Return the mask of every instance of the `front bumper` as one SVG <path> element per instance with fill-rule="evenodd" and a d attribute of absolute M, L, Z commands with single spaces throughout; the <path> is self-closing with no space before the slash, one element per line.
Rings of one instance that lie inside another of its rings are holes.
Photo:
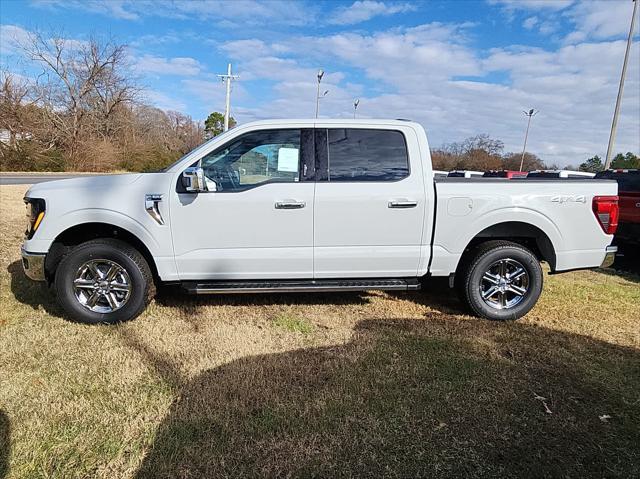
<path fill-rule="evenodd" d="M 23 246 L 21 251 L 22 255 L 22 264 L 26 276 L 35 281 L 46 281 L 45 270 L 45 261 L 46 253 L 28 253 Z"/>
<path fill-rule="evenodd" d="M 600 267 L 603 268 L 607 268 L 613 265 L 615 258 L 616 253 L 618 250 L 617 246 L 608 246 L 606 249 L 606 254 L 604 259 Z"/>

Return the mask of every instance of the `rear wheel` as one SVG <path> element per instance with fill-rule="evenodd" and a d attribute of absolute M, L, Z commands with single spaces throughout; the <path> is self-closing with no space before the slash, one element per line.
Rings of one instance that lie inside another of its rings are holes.
<path fill-rule="evenodd" d="M 529 312 L 536 303 L 542 291 L 543 279 L 542 269 L 538 260 L 532 252 L 519 244 L 503 241 L 491 241 L 481 245 L 472 253 L 462 272 L 461 294 L 466 303 L 475 314 L 481 317 L 494 320 L 512 320 L 520 318 Z"/>
<path fill-rule="evenodd" d="M 79 245 L 63 258 L 55 273 L 55 288 L 59 302 L 69 316 L 76 321 L 93 324 L 100 323 L 114 323 L 133 319 L 143 311 L 153 295 L 154 289 L 153 279 L 149 266 L 141 254 L 127 243 L 113 239 L 97 239 Z"/>

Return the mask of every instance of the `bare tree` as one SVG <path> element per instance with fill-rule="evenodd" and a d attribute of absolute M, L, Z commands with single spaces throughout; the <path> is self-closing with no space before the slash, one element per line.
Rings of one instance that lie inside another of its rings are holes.
<path fill-rule="evenodd" d="M 467 169 L 484 171 L 498 169 L 506 169 L 515 170 L 519 169 L 521 155 L 512 153 L 503 154 L 504 145 L 501 140 L 493 139 L 486 133 L 465 139 L 461 142 L 446 144 L 431 152 L 434 168 L 444 170 Z M 524 165 L 526 170 L 540 169 L 544 168 L 544 162 L 535 155 L 526 152 Z"/>
<path fill-rule="evenodd" d="M 27 40 L 19 45 L 28 58 L 41 66 L 42 72 L 39 76 L 36 84 L 43 113 L 50 124 L 55 137 L 54 141 L 62 146 L 75 167 L 79 158 L 79 148 L 83 140 L 96 135 L 103 138 L 109 137 L 119 128 L 118 123 L 113 120 L 120 107 L 131 103 L 135 100 L 138 90 L 126 73 L 126 55 L 125 46 L 111 42 L 102 42 L 96 39 L 86 41 L 68 40 L 59 35 L 48 39 L 40 33 L 31 33 Z"/>
<path fill-rule="evenodd" d="M 486 134 L 483 134 L 468 138 L 461 142 L 456 142 L 444 145 L 439 149 L 432 152 L 435 167 L 447 170 L 460 169 L 470 169 L 479 170 L 498 169 L 502 167 L 502 159 L 501 154 L 504 147 L 503 142 L 499 140 L 493 139 Z"/>
<path fill-rule="evenodd" d="M 34 89 L 27 79 L 7 71 L 1 71 L 0 76 L 0 157 L 3 169 L 21 170 L 30 169 L 28 163 L 42 167 L 58 169 L 61 162 L 59 155 L 47 156 L 55 145 L 47 142 L 46 129 L 42 123 L 42 118 L 37 104 L 39 99 L 34 93 Z"/>
<path fill-rule="evenodd" d="M 204 138 L 203 126 L 180 112 L 167 112 L 141 103 L 137 83 L 127 66 L 126 46 L 110 41 L 103 41 L 93 38 L 86 41 L 70 40 L 61 35 L 47 36 L 35 31 L 22 41 L 15 41 L 25 57 L 42 70 L 37 77 L 26 82 L 12 74 L 3 75 L 0 84 L 0 128 L 4 137 L 0 145 L 3 161 L 2 168 L 41 169 L 53 165 L 58 169 L 105 171 L 120 168 L 145 171 L 162 167 L 201 143 Z"/>
<path fill-rule="evenodd" d="M 191 117 L 175 111 L 169 111 L 167 114 L 173 130 L 173 136 L 179 143 L 174 149 L 183 153 L 190 151 L 201 143 L 204 135 L 204 129 L 201 125 L 193 121 Z"/>
<path fill-rule="evenodd" d="M 523 167 L 523 171 L 531 171 L 543 169 L 545 168 L 545 164 L 539 157 L 532 153 L 526 152 L 524 156 Z M 522 153 L 507 153 L 504 157 L 504 168 L 510 170 L 519 170 L 522 157 Z"/>
<path fill-rule="evenodd" d="M 28 114 L 29 110 L 29 105 L 33 103 L 30 98 L 30 89 L 27 82 L 6 71 L 0 72 L 0 130 L 4 131 L 8 137 L 5 142 L 0 143 L 3 147 L 7 147 L 15 150 L 19 148 L 19 143 L 17 140 L 25 137 L 30 134 L 28 125 L 31 119 Z"/>

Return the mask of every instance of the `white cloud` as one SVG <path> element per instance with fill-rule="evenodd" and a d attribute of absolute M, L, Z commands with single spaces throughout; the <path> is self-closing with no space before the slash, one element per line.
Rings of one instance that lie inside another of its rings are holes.
<path fill-rule="evenodd" d="M 216 46 L 225 52 L 233 58 L 241 58 L 245 59 L 263 57 L 267 55 L 288 53 L 289 49 L 286 45 L 277 43 L 268 44 L 261 40 L 255 39 L 243 39 L 245 40 L 229 41 L 220 45 L 216 43 Z"/>
<path fill-rule="evenodd" d="M 189 76 L 198 75 L 202 69 L 202 65 L 195 59 L 188 57 L 165 58 L 149 55 L 144 55 L 133 60 L 133 65 L 136 70 L 145 73 L 154 73 L 164 75 L 170 75 Z"/>
<path fill-rule="evenodd" d="M 540 33 L 541 34 L 546 36 L 551 34 L 557 31 L 559 27 L 560 26 L 556 23 L 552 21 L 545 21 L 540 24 L 538 29 Z"/>
<path fill-rule="evenodd" d="M 574 0 L 488 0 L 488 3 L 494 5 L 499 5 L 508 10 L 515 10 L 519 9 L 524 10 L 561 10 L 569 6 L 574 3 Z"/>
<path fill-rule="evenodd" d="M 33 4 L 39 6 L 53 9 L 62 7 L 67 8 L 82 9 L 89 12 L 103 14 L 113 18 L 128 20 L 135 20 L 139 18 L 138 13 L 128 7 L 129 2 L 125 0 L 110 0 L 106 1 L 98 0 L 33 0 Z"/>
<path fill-rule="evenodd" d="M 314 18 L 315 7 L 300 3 L 283 0 L 271 0 L 267 2 L 256 0 L 236 0 L 230 1 L 220 0 L 179 1 L 165 0 L 35 0 L 34 5 L 55 9 L 78 9 L 115 18 L 129 20 L 138 20 L 144 17 L 155 16 L 178 19 L 224 20 L 232 22 L 231 26 L 236 26 L 248 24 L 258 24 L 265 21 L 278 24 L 297 25 L 303 25 L 312 22 Z"/>
<path fill-rule="evenodd" d="M 194 79 L 185 79 L 180 82 L 182 93 L 189 97 L 190 100 L 196 99 L 199 101 L 201 108 L 207 111 L 224 111 L 226 90 L 224 82 L 207 80 L 192 78 Z M 247 91 L 243 86 L 241 81 L 236 81 L 232 83 L 232 89 L 233 107 L 239 102 L 245 101 L 248 97 Z"/>
<path fill-rule="evenodd" d="M 538 18 L 535 16 L 531 16 L 533 17 L 528 17 L 522 24 L 524 28 L 530 30 L 538 24 Z"/>
<path fill-rule="evenodd" d="M 592 1 L 588 2 L 583 2 L 570 9 L 566 14 L 576 25 L 576 30 L 567 36 L 565 43 L 572 43 L 581 42 L 587 39 L 603 39 L 627 36 L 629 30 L 633 8 L 633 2 L 621 1 Z M 636 29 L 636 37 L 638 32 Z"/>
<path fill-rule="evenodd" d="M 331 91 L 321 102 L 321 116 L 350 117 L 353 112 L 353 97 L 362 99 L 357 114 L 362 117 L 411 118 L 425 125 L 433 146 L 485 132 L 503 140 L 508 151 L 518 151 L 521 147 L 526 123 L 522 110 L 533 108 L 541 110 L 533 122 L 528 149 L 548 162 L 563 165 L 580 163 L 594 154 L 603 155 L 606 147 L 624 47 L 622 40 L 571 45 L 549 50 L 527 47 L 497 48 L 483 54 L 473 49 L 460 25 L 427 24 L 408 29 L 397 29 L 370 34 L 349 33 L 291 38 L 276 45 L 257 39 L 225 44 L 221 47 L 233 57 L 243 78 L 248 80 L 261 79 L 273 81 L 272 100 L 264 102 L 250 96 L 235 109 L 242 121 L 259 118 L 313 116 L 316 88 L 314 65 L 333 65 L 323 80 L 323 87 Z M 616 151 L 640 151 L 638 130 L 640 114 L 640 65 L 636 62 L 629 68 Z M 508 77 L 506 83 L 495 83 L 483 79 L 495 74 Z M 348 81 L 360 72 L 368 80 L 367 85 Z M 459 76 L 477 77 L 477 81 L 459 80 Z M 637 58 L 639 48 L 636 43 L 631 57 Z"/>
<path fill-rule="evenodd" d="M 0 25 L 0 54 L 5 55 L 9 55 L 15 53 L 18 45 L 29 40 L 30 32 L 16 25 Z"/>
<path fill-rule="evenodd" d="M 347 67 L 363 68 L 368 76 L 405 89 L 414 86 L 423 87 L 426 79 L 444 79 L 458 75 L 475 75 L 480 73 L 480 62 L 466 45 L 465 30 L 469 25 L 456 26 L 433 23 L 406 29 L 365 35 L 356 33 L 344 33 L 320 37 L 293 37 L 274 45 L 255 40 L 244 43 L 234 42 L 223 44 L 221 48 L 233 58 L 241 60 L 242 66 L 251 60 L 253 65 L 260 65 L 262 69 L 252 68 L 256 74 L 271 77 L 276 74 L 299 79 L 301 74 L 310 80 L 314 79 L 317 68 L 308 68 L 306 72 L 296 68 L 293 73 L 289 67 L 297 65 L 299 61 L 281 57 L 298 57 L 319 66 L 326 61 L 339 61 Z M 273 73 L 276 69 L 281 73 Z"/>
<path fill-rule="evenodd" d="M 385 3 L 380 1 L 368 0 L 360 0 L 355 2 L 350 7 L 341 7 L 336 10 L 330 19 L 329 23 L 340 25 L 347 25 L 354 24 L 366 21 L 378 16 L 383 16 L 409 12 L 416 10 L 417 6 L 407 3 Z"/>
<path fill-rule="evenodd" d="M 162 92 L 155 90 L 146 90 L 145 93 L 146 99 L 151 102 L 154 106 L 167 111 L 171 110 L 184 112 L 187 108 L 185 103 L 180 100 L 166 94 Z"/>

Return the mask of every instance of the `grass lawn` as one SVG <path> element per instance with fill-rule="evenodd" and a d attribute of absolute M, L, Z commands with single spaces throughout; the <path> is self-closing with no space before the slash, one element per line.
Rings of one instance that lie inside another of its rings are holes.
<path fill-rule="evenodd" d="M 545 277 L 544 293 L 537 307 L 519 322 L 493 323 L 466 316 L 452 293 L 438 282 L 421 293 L 234 296 L 201 298 L 164 294 L 138 320 L 114 327 L 77 325 L 63 319 L 52 295 L 23 277 L 18 254 L 25 221 L 24 186 L 1 186 L 0 199 L 0 478 L 65 477 L 326 477 L 640 477 L 640 277 L 607 271 L 577 272 Z"/>

